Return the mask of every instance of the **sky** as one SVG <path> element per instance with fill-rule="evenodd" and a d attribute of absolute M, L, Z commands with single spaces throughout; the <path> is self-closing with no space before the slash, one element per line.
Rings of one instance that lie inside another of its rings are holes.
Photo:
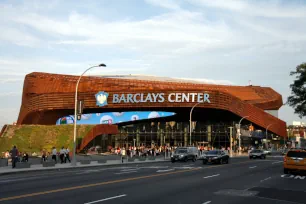
<path fill-rule="evenodd" d="M 91 70 L 87 75 L 124 74 L 144 74 L 182 78 L 194 78 L 200 80 L 208 80 L 214 83 L 223 83 L 235 85 L 248 85 L 249 80 L 255 85 L 271 87 L 282 95 L 284 104 L 290 92 L 289 84 L 295 79 L 288 74 L 299 64 L 306 62 L 306 0 L 293 0 L 289 1 L 273 0 L 269 1 L 259 0 L 154 0 L 91 0 L 87 1 L 59 0 L 38 1 L 28 0 L 0 0 L 0 115 L 0 126 L 15 122 L 19 113 L 24 77 L 31 72 L 47 72 L 65 74 L 80 74 L 90 66 L 102 63 L 106 64 L 107 68 Z M 295 114 L 293 109 L 284 105 L 280 110 L 279 118 L 291 124 L 293 120 L 306 121 L 305 118 L 301 119 Z"/>

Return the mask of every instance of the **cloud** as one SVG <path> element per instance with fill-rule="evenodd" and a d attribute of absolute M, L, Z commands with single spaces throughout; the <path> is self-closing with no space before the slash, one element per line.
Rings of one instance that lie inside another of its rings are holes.
<path fill-rule="evenodd" d="M 145 2 L 154 6 L 156 6 L 168 9 L 175 10 L 179 10 L 180 8 L 180 6 L 176 3 L 179 1 L 175 0 L 177 1 L 171 0 L 145 0 Z"/>
<path fill-rule="evenodd" d="M 25 46 L 32 47 L 37 46 L 40 42 L 40 40 L 36 37 L 33 36 L 28 33 L 26 33 L 14 28 L 11 28 L 7 26 L 0 25 L 1 34 L 0 37 L 0 42 L 10 43 L 21 46 Z"/>
<path fill-rule="evenodd" d="M 239 13 L 244 15 L 253 16 L 265 17 L 276 18 L 295 18 L 306 17 L 306 6 L 293 1 L 289 3 L 289 1 L 284 4 L 280 1 L 273 0 L 269 1 L 255 1 L 229 0 L 190 0 L 188 1 L 196 5 L 207 7 L 227 10 L 233 12 Z"/>
<path fill-rule="evenodd" d="M 225 85 L 233 85 L 233 82 L 226 80 L 219 80 L 207 79 L 191 78 L 175 78 L 173 79 L 181 80 L 186 82 L 197 83 L 212 84 Z"/>
<path fill-rule="evenodd" d="M 20 91 L 16 92 L 6 92 L 0 93 L 0 97 L 15 96 L 19 96 L 20 95 L 21 97 L 22 92 Z"/>
<path fill-rule="evenodd" d="M 170 9 L 169 11 L 162 14 L 139 20 L 124 19 L 109 21 L 104 20 L 93 15 L 87 15 L 74 11 L 61 18 L 56 17 L 33 12 L 25 12 L 21 9 L 11 8 L 5 7 L 3 16 L 13 23 L 33 29 L 45 36 L 49 36 L 46 42 L 51 46 L 60 47 L 66 46 L 85 47 L 95 47 L 99 46 L 114 47 L 119 50 L 123 50 L 144 55 L 143 59 L 164 59 L 177 58 L 180 56 L 193 55 L 199 53 L 223 51 L 230 50 L 230 52 L 237 50 L 256 49 L 260 49 L 260 46 L 269 46 L 272 42 L 277 43 L 281 41 L 288 41 L 306 40 L 304 34 L 306 29 L 296 25 L 296 29 L 288 29 L 292 23 L 285 20 L 282 24 L 276 23 L 271 19 L 266 19 L 252 18 L 253 16 L 276 17 L 280 17 L 286 20 L 292 18 L 297 18 L 300 25 L 305 24 L 305 6 L 301 6 L 297 4 L 281 4 L 276 1 L 262 2 L 247 1 L 219 0 L 214 1 L 206 0 L 188 0 L 189 3 L 200 8 L 195 10 L 189 9 L 182 9 L 177 1 L 169 0 L 145 0 L 148 4 Z M 209 19 L 206 14 L 207 8 L 213 8 L 217 9 L 214 20 Z M 229 15 L 224 14 L 224 10 L 232 13 Z M 30 40 L 28 44 L 37 44 Z M 16 13 L 16 10 L 19 15 L 11 15 L 11 13 Z"/>
<path fill-rule="evenodd" d="M 144 6 L 143 12 L 135 12 L 121 5 L 124 0 L 110 4 L 91 2 L 84 11 L 84 3 L 76 2 L 61 2 L 53 1 L 47 4 L 39 1 L 26 1 L 19 3 L 0 2 L 0 49 L 0 82 L 4 90 L 12 93 L 21 89 L 23 79 L 26 74 L 34 71 L 47 72 L 53 72 L 61 74 L 80 74 L 89 66 L 100 62 L 101 58 L 108 67 L 102 70 L 95 69 L 88 73 L 89 76 L 103 74 L 142 74 L 175 77 L 179 79 L 196 80 L 200 83 L 235 84 L 247 83 L 250 78 L 256 84 L 268 86 L 274 85 L 280 81 L 275 75 L 282 75 L 282 86 L 276 87 L 283 95 L 288 95 L 287 85 L 290 81 L 286 74 L 305 58 L 306 50 L 306 11 L 306 4 L 302 1 L 284 1 L 272 0 L 268 1 L 198 0 L 179 1 L 173 0 L 147 0 L 145 4 L 138 4 L 133 1 L 129 2 L 130 6 Z M 211 80 L 221 78 L 227 80 Z"/>

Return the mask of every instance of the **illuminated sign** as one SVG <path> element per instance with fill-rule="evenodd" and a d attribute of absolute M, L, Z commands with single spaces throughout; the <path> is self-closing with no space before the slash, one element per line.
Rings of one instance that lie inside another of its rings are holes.
<path fill-rule="evenodd" d="M 98 92 L 95 96 L 96 100 L 96 105 L 101 107 L 107 105 L 107 99 L 109 95 L 109 94 L 103 91 Z"/>
<path fill-rule="evenodd" d="M 171 93 L 166 97 L 165 98 L 165 93 L 146 93 L 148 94 L 141 93 L 138 93 L 134 94 L 113 94 L 112 101 L 113 104 L 124 103 L 149 103 L 147 102 L 154 103 L 162 103 L 166 101 L 172 103 L 196 102 L 201 103 L 201 102 L 205 103 L 211 103 L 210 100 L 210 95 L 207 93 Z M 105 92 L 99 92 L 96 96 L 97 104 L 98 106 L 102 106 L 107 105 L 107 100 L 108 94 Z"/>

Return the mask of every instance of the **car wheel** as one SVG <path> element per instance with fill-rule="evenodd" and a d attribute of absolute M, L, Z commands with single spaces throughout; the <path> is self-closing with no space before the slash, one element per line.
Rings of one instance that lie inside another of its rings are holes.
<path fill-rule="evenodd" d="M 196 157 L 194 157 L 192 161 L 195 162 L 196 162 Z"/>
<path fill-rule="evenodd" d="M 264 157 L 262 154 L 261 159 L 265 159 L 265 155 Z"/>
<path fill-rule="evenodd" d="M 223 164 L 223 160 L 221 158 L 220 160 L 220 164 Z"/>
<path fill-rule="evenodd" d="M 288 169 L 284 168 L 284 174 L 289 174 L 289 173 Z"/>
<path fill-rule="evenodd" d="M 176 161 L 173 159 L 170 161 L 173 163 Z"/>
<path fill-rule="evenodd" d="M 186 158 L 185 156 L 184 162 L 187 162 L 188 160 L 187 156 Z"/>
<path fill-rule="evenodd" d="M 249 157 L 249 159 L 252 159 L 252 157 Z"/>
<path fill-rule="evenodd" d="M 204 165 L 207 164 L 207 161 L 203 160 L 203 163 Z"/>
<path fill-rule="evenodd" d="M 226 164 L 229 164 L 229 159 L 227 159 L 226 162 Z"/>

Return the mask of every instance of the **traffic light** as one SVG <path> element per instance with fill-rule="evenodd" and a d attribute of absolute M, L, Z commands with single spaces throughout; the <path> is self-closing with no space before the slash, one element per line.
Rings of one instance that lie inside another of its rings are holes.
<path fill-rule="evenodd" d="M 82 116 L 82 114 L 77 114 L 77 120 L 81 120 Z"/>
<path fill-rule="evenodd" d="M 82 115 L 83 114 L 84 102 L 83 100 L 79 100 L 77 104 L 77 113 L 78 115 Z"/>

